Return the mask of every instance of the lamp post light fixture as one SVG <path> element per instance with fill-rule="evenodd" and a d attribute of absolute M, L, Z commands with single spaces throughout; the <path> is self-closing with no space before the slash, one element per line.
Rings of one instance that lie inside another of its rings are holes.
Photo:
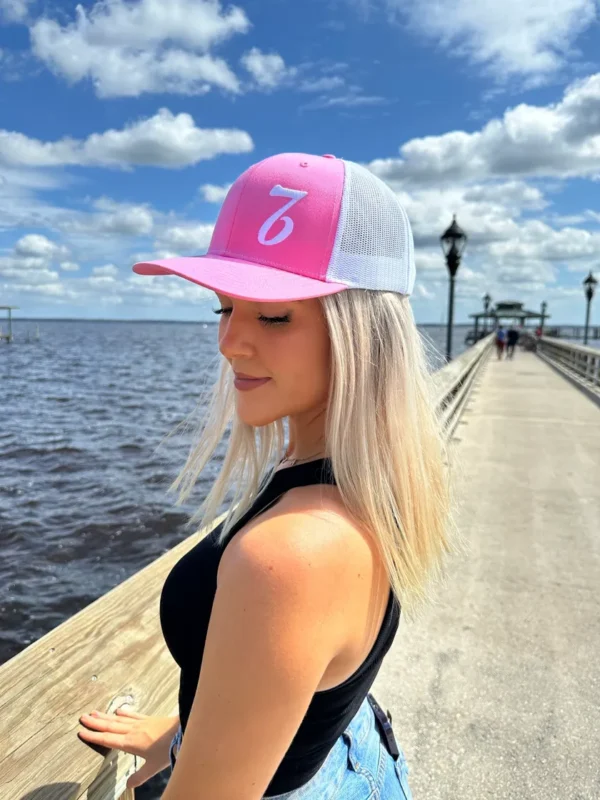
<path fill-rule="evenodd" d="M 543 337 L 544 333 L 544 326 L 547 308 L 547 304 L 545 300 L 541 304 L 541 319 L 540 328 L 541 334 Z"/>
<path fill-rule="evenodd" d="M 484 332 L 486 335 L 487 333 L 488 315 L 489 307 L 491 303 L 492 298 L 490 296 L 487 292 L 483 299 L 485 315 Z"/>
<path fill-rule="evenodd" d="M 467 237 L 465 233 L 459 226 L 456 221 L 456 215 L 453 215 L 453 221 L 449 227 L 440 238 L 442 249 L 444 253 L 450 278 L 447 332 L 446 361 L 451 361 L 452 343 L 452 336 L 454 305 L 454 284 L 455 278 L 467 241 Z"/>
<path fill-rule="evenodd" d="M 594 295 L 595 289 L 598 282 L 594 277 L 591 271 L 587 277 L 583 282 L 587 302 L 586 309 L 586 317 L 584 333 L 584 345 L 587 345 L 588 341 L 589 324 L 590 320 L 591 302 Z"/>

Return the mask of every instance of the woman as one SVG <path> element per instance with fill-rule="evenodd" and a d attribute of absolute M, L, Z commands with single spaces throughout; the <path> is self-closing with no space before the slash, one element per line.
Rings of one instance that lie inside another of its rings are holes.
<path fill-rule="evenodd" d="M 165 641 L 181 669 L 178 719 L 155 719 L 127 712 L 83 718 L 87 739 L 141 755 L 147 760 L 128 786 L 137 786 L 171 762 L 172 773 L 163 800 L 309 800 L 410 799 L 406 762 L 385 716 L 369 691 L 397 630 L 401 608 L 412 615 L 427 597 L 429 581 L 442 575 L 443 555 L 449 551 L 449 501 L 442 438 L 430 396 L 425 359 L 408 300 L 415 280 L 413 241 L 408 219 L 395 194 L 364 167 L 332 157 L 282 153 L 255 164 L 233 184 L 221 209 L 207 256 L 138 263 L 133 270 L 145 275 L 174 274 L 214 290 L 218 303 L 221 370 L 199 437 L 175 483 L 183 502 L 231 425 L 227 451 L 220 474 L 193 522 L 210 525 L 230 489 L 235 497 L 225 519 L 176 564 L 163 587 L 160 610 Z"/>

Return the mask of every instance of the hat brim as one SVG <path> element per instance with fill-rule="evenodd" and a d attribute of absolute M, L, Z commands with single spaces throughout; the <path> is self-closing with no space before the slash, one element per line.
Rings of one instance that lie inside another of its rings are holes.
<path fill-rule="evenodd" d="M 276 268 L 255 263 L 221 256 L 207 255 L 206 256 L 184 257 L 136 263 L 132 268 L 135 273 L 142 275 L 176 275 L 204 287 L 227 296 L 251 301 L 264 302 L 296 301 L 334 294 L 349 288 L 346 284 L 327 282 L 307 277 Z"/>

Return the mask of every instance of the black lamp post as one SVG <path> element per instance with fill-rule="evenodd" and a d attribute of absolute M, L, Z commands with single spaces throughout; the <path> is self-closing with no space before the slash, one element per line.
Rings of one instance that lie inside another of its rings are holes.
<path fill-rule="evenodd" d="M 587 301 L 586 312 L 586 317 L 584 333 L 584 345 L 587 345 L 591 307 L 591 302 L 595 292 L 595 288 L 598 282 L 594 277 L 591 271 L 587 277 L 583 282 Z"/>
<path fill-rule="evenodd" d="M 485 315 L 484 332 L 486 335 L 487 333 L 488 313 L 492 298 L 490 296 L 487 292 L 483 299 Z"/>
<path fill-rule="evenodd" d="M 440 238 L 443 251 L 445 256 L 450 278 L 449 295 L 447 338 L 446 357 L 447 361 L 451 361 L 452 341 L 453 316 L 454 308 L 454 282 L 457 271 L 460 264 L 461 257 L 467 242 L 467 237 L 465 233 L 458 225 L 456 221 L 456 215 L 453 215 L 453 220 L 450 226 Z"/>
<path fill-rule="evenodd" d="M 547 304 L 544 300 L 541 304 L 541 321 L 540 328 L 542 337 L 544 334 L 544 326 L 546 314 L 547 306 Z"/>

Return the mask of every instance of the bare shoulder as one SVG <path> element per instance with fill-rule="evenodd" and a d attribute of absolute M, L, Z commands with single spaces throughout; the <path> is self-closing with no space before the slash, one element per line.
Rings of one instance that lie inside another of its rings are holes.
<path fill-rule="evenodd" d="M 178 760 L 169 787 L 174 797 L 248 797 L 261 796 L 298 731 L 316 692 L 339 684 L 354 671 L 364 657 L 370 571 L 360 553 L 369 549 L 345 514 L 334 491 L 320 486 L 291 489 L 281 500 L 236 533 L 225 548 L 220 561 L 215 594 L 196 693 Z M 356 634 L 357 622 L 364 628 Z"/>
<path fill-rule="evenodd" d="M 306 613 L 327 614 L 335 630 L 336 654 L 349 647 L 354 651 L 363 637 L 366 623 L 365 612 L 372 614 L 371 601 L 373 590 L 379 591 L 382 578 L 382 563 L 372 537 L 361 528 L 347 511 L 335 486 L 318 485 L 293 488 L 284 494 L 279 502 L 238 531 L 224 552 L 219 571 L 235 569 L 237 581 L 251 582 L 253 591 L 264 591 L 267 586 L 273 598 L 294 596 L 306 606 Z"/>
<path fill-rule="evenodd" d="M 225 551 L 224 558 L 238 557 L 242 552 L 246 557 L 275 559 L 280 568 L 300 569 L 309 566 L 314 578 L 316 573 L 323 572 L 331 581 L 333 571 L 339 579 L 346 573 L 351 573 L 366 560 L 372 560 L 375 548 L 372 538 L 360 527 L 347 510 L 335 486 L 320 484 L 294 488 L 286 492 L 276 504 L 252 520 L 238 532 Z"/>

